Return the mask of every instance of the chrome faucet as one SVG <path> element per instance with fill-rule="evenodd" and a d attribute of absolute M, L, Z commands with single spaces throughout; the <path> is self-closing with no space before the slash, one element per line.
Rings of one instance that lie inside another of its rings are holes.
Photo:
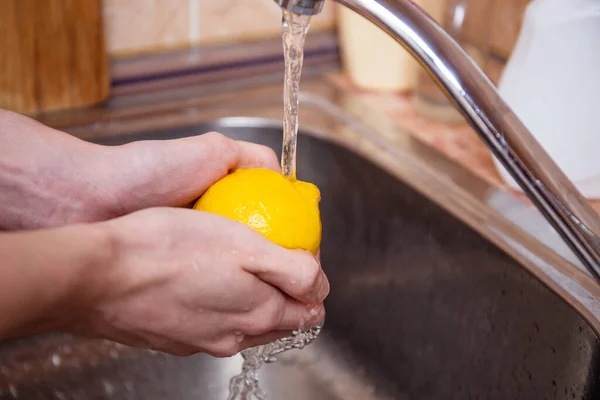
<path fill-rule="evenodd" d="M 321 12 L 325 0 L 275 0 L 278 5 L 282 8 L 297 14 L 304 15 L 315 15 Z"/>
<path fill-rule="evenodd" d="M 530 199 L 600 284 L 600 219 L 594 210 L 502 99 L 488 78 L 457 43 L 426 13 L 409 0 L 334 0 L 366 18 L 390 35 L 415 57 L 464 116 L 493 154 L 497 157 Z M 298 14 L 315 15 L 321 11 L 325 0 L 274 0 L 283 8 Z"/>

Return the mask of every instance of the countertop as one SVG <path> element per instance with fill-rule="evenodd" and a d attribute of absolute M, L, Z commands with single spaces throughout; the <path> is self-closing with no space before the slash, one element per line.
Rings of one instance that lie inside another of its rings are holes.
<path fill-rule="evenodd" d="M 524 203 L 530 204 L 528 198 L 522 193 L 513 189 L 506 184 L 498 172 L 493 161 L 493 156 L 471 127 L 466 122 L 460 123 L 446 123 L 431 121 L 420 115 L 411 104 L 411 95 L 407 93 L 389 93 L 364 91 L 358 88 L 344 75 L 337 73 L 331 73 L 329 78 L 335 85 L 357 96 L 362 97 L 375 107 L 384 111 L 399 127 L 462 165 L 491 184 L 510 193 Z M 589 201 L 596 211 L 600 213 L 600 199 L 594 199 Z"/>

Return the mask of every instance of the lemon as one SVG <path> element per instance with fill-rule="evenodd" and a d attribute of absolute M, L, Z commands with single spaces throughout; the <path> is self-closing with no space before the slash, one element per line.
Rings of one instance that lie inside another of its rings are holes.
<path fill-rule="evenodd" d="M 286 178 L 276 171 L 260 168 L 239 169 L 223 178 L 210 187 L 194 205 L 194 209 L 217 214 L 245 224 L 257 231 L 274 243 L 289 249 L 304 249 L 316 254 L 320 244 L 322 231 L 319 208 L 320 192 L 316 186 L 310 183 Z"/>

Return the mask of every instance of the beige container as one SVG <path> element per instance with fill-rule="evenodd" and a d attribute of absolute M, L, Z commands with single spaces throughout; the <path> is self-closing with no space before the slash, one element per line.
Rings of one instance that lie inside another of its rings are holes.
<path fill-rule="evenodd" d="M 408 52 L 387 34 L 363 17 L 345 7 L 338 5 L 339 31 L 339 37 L 344 69 L 355 85 L 364 89 L 382 91 L 409 91 L 414 89 L 417 85 L 420 66 Z M 440 20 L 445 0 L 421 0 L 413 1 L 436 19 Z"/>

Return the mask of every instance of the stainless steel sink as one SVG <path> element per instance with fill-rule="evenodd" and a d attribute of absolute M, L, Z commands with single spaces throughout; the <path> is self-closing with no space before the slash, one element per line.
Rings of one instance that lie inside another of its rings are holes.
<path fill-rule="evenodd" d="M 385 121 L 374 115 L 356 121 L 339 115 L 308 95 L 301 119 L 307 121 L 299 139 L 298 176 L 318 185 L 322 192 L 321 206 L 323 222 L 322 262 L 331 282 L 331 294 L 326 303 L 328 313 L 322 336 L 308 348 L 282 355 L 278 363 L 264 367 L 261 382 L 272 400 L 397 399 L 600 399 L 600 348 L 592 303 L 582 289 L 590 285 L 580 271 L 507 222 L 481 210 L 480 205 L 497 192 L 425 146 L 395 131 L 396 143 L 407 155 L 399 160 L 380 143 L 378 157 L 366 157 L 373 142 L 353 138 L 353 151 L 342 144 L 344 135 L 375 129 L 386 130 Z M 78 339 L 56 334 L 18 340 L 0 345 L 0 399 L 162 399 L 225 400 L 228 380 L 240 370 L 240 358 L 216 359 L 203 355 L 180 359 L 160 353 L 134 350 L 108 342 Z M 280 110 L 279 87 L 273 98 L 247 97 L 265 100 L 259 108 L 246 104 L 236 109 L 232 101 L 226 110 L 206 112 L 190 108 L 173 112 L 193 119 L 169 117 L 161 129 L 148 130 L 148 125 L 161 127 L 158 118 L 141 127 L 137 121 L 120 120 L 122 135 L 114 132 L 115 120 L 71 130 L 74 134 L 111 146 L 133 140 L 157 140 L 187 136 L 215 130 L 234 138 L 265 144 L 280 152 L 282 134 L 279 124 L 260 117 L 274 117 Z M 451 192 L 468 178 L 471 196 Z M 355 102 L 329 94 L 350 113 Z M 246 115 L 242 118 L 219 119 L 226 114 Z M 427 175 L 426 161 L 436 165 Z"/>

